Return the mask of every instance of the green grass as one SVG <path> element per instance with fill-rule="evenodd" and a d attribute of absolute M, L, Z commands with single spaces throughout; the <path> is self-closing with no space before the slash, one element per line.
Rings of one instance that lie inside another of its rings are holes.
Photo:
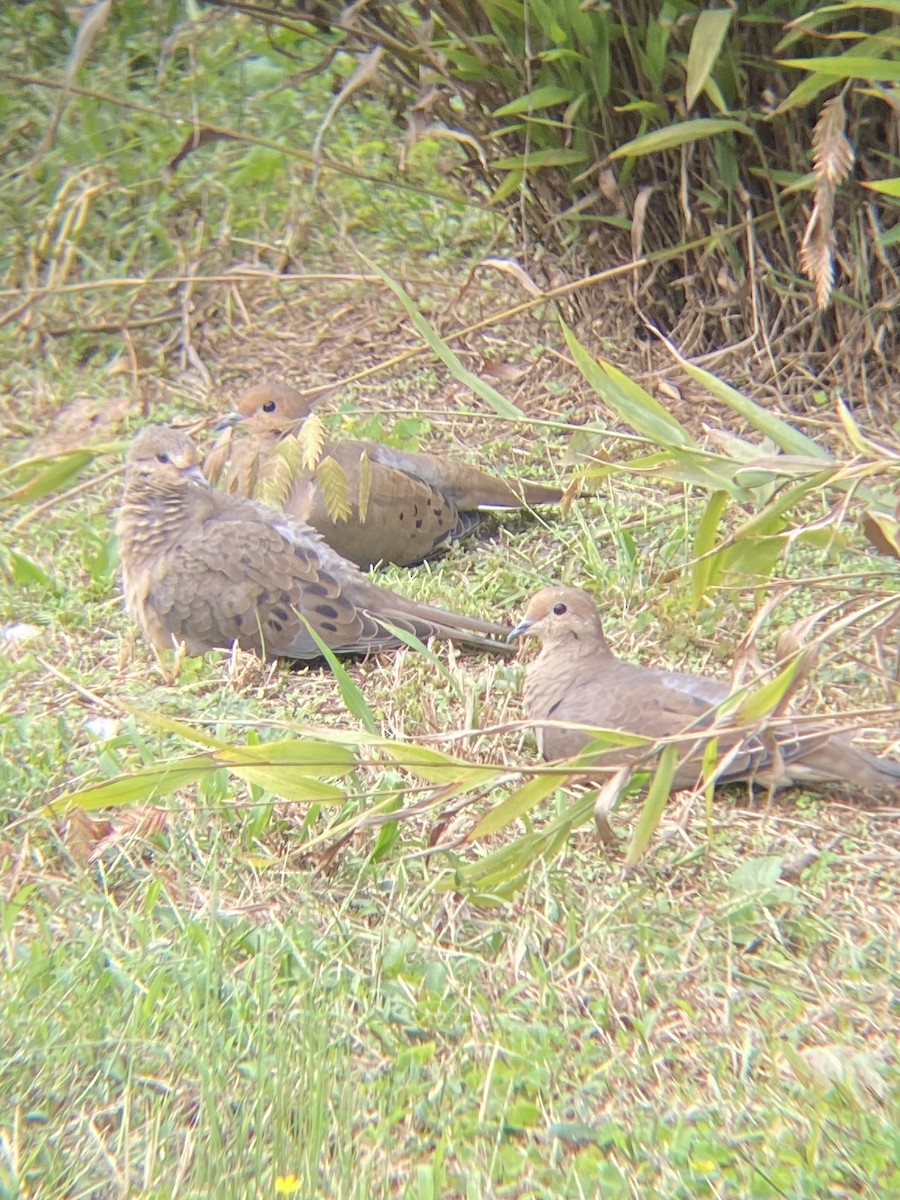
<path fill-rule="evenodd" d="M 43 805 L 88 780 L 153 766 L 193 748 L 149 718 L 161 714 L 233 743 L 285 737 L 285 725 L 355 731 L 331 674 L 221 654 L 186 662 L 176 682 L 167 680 L 121 610 L 111 533 L 121 452 L 103 453 L 70 493 L 3 506 L 0 624 L 31 623 L 36 635 L 0 648 L 0 1198 L 329 1197 L 887 1197 L 900 1194 L 900 1084 L 897 1073 L 900 859 L 895 807 L 795 792 L 766 803 L 733 791 L 707 811 L 673 798 L 645 861 L 631 873 L 584 828 L 525 870 L 523 885 L 505 902 L 453 889 L 454 872 L 567 814 L 579 793 L 560 789 L 510 830 L 473 846 L 462 838 L 510 788 L 490 785 L 461 810 L 402 767 L 359 765 L 338 805 L 288 803 L 221 770 L 151 803 L 53 821 Z M 285 156 L 225 141 L 189 155 L 167 187 L 158 180 L 186 132 L 163 119 L 74 100 L 34 175 L 8 176 L 2 213 L 6 306 L 31 289 L 31 319 L 0 330 L 2 466 L 64 440 L 70 445 L 118 444 L 149 418 L 205 420 L 260 371 L 312 382 L 339 379 L 419 344 L 390 295 L 371 281 L 286 279 L 115 289 L 96 285 L 124 277 L 220 276 L 235 262 L 271 269 L 287 246 L 295 273 L 359 268 L 351 241 L 403 281 L 443 334 L 522 298 L 504 275 L 468 275 L 496 228 L 480 210 L 326 171 L 317 199 Z M 411 596 L 509 620 L 547 578 L 588 585 L 602 601 L 608 633 L 624 655 L 724 674 L 764 594 L 740 585 L 712 593 L 689 615 L 692 538 L 705 498 L 669 485 L 613 477 L 563 519 L 505 519 L 493 534 L 412 572 L 386 571 L 381 581 Z M 522 316 L 454 346 L 473 371 L 484 359 L 528 368 L 521 380 L 496 385 L 536 423 L 499 422 L 428 356 L 402 363 L 328 402 L 333 427 L 451 447 L 510 473 L 566 476 L 567 432 L 536 422 L 592 418 L 599 404 L 565 360 L 559 330 L 541 313 Z M 157 93 L 154 77 L 168 18 L 158 5 L 151 40 L 136 9 L 123 5 L 79 77 L 80 85 L 204 119 L 303 149 L 332 98 L 320 80 L 258 100 L 258 71 L 283 77 L 257 30 L 227 18 L 176 50 Z M 436 649 L 447 674 L 407 650 L 348 667 L 386 737 L 413 739 L 479 764 L 534 765 L 528 735 L 476 731 L 517 718 L 522 665 Z M 897 588 L 896 571 L 849 531 L 846 547 L 799 546 L 777 573 L 789 590 L 757 641 L 766 662 L 783 626 L 843 594 L 855 605 Z M 849 632 L 825 654 L 806 704 L 840 710 L 890 702 L 891 639 L 870 627 L 856 643 Z M 347 165 L 391 178 L 399 135 L 374 98 L 339 114 L 328 148 Z M 72 38 L 35 5 L 18 5 L 6 55 L 18 71 L 58 78 Z M 34 151 L 56 93 L 4 84 L 5 122 L 24 159 Z M 62 236 L 53 200 L 80 169 L 106 180 L 83 225 Z M 602 352 L 636 375 L 646 368 L 611 297 Z M 448 148 L 418 146 L 410 180 L 430 194 L 447 189 Z M 369 826 L 357 822 L 377 806 L 420 802 L 422 813 Z M 48 275 L 44 230 L 69 272 L 35 300 Z M 623 847 L 640 810 L 631 798 L 613 816 Z M 827 578 L 856 569 L 870 573 L 864 587 Z M 79 397 L 98 405 L 96 421 L 79 416 Z M 612 425 L 608 450 L 630 456 Z M 158 321 L 120 331 L 142 314 Z"/>

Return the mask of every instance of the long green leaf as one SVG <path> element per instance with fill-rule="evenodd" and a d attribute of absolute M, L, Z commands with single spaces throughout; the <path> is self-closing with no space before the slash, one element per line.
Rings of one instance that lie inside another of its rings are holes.
<path fill-rule="evenodd" d="M 696 442 L 684 427 L 656 400 L 611 364 L 590 354 L 565 323 L 561 321 L 564 336 L 569 350 L 579 370 L 588 382 L 619 416 L 640 433 L 662 446 L 699 449 Z"/>
<path fill-rule="evenodd" d="M 449 670 L 444 662 L 423 642 L 414 634 L 386 620 L 381 623 L 404 644 L 414 650 L 429 662 L 436 672 L 442 676 L 458 697 L 462 698 L 462 689 L 459 679 Z"/>
<path fill-rule="evenodd" d="M 824 76 L 830 79 L 860 79 L 878 82 L 887 82 L 900 83 L 900 62 L 884 58 L 849 54 L 842 57 L 821 57 L 805 59 L 791 59 L 777 60 L 779 66 L 808 71 L 815 75 Z"/>
<path fill-rule="evenodd" d="M 784 451 L 792 454 L 816 457 L 827 462 L 833 461 L 828 452 L 817 442 L 804 434 L 769 410 L 758 405 L 736 389 L 725 383 L 710 372 L 698 367 L 676 354 L 679 363 L 695 381 L 724 403 L 737 412 Z"/>
<path fill-rule="evenodd" d="M 692 571 L 692 611 L 697 612 L 708 589 L 713 581 L 713 575 L 718 575 L 723 564 L 720 557 L 712 554 L 720 519 L 728 501 L 728 494 L 723 491 L 716 491 L 710 498 L 706 506 L 695 536 L 693 548 L 694 561 Z"/>
<path fill-rule="evenodd" d="M 499 831 L 531 810 L 534 806 L 560 786 L 561 780 L 555 773 L 550 775 L 538 775 L 530 779 L 486 813 L 469 833 L 468 840 L 483 838 Z"/>
<path fill-rule="evenodd" d="M 390 759 L 427 782 L 436 785 L 463 785 L 465 789 L 492 783 L 499 777 L 507 772 L 508 768 L 489 766 L 454 757 L 436 749 L 415 743 L 390 743 L 383 747 Z"/>
<path fill-rule="evenodd" d="M 490 164 L 498 170 L 519 170 L 526 171 L 561 166 L 576 166 L 587 162 L 587 155 L 581 151 L 562 148 L 549 148 L 528 153 L 500 158 Z"/>
<path fill-rule="evenodd" d="M 0 544 L 0 572 L 5 573 L 20 587 L 28 587 L 35 586 L 52 591 L 55 586 L 45 571 L 32 559 L 11 547 Z"/>
<path fill-rule="evenodd" d="M 672 786 L 678 762 L 679 747 L 675 744 L 671 743 L 664 747 L 659 759 L 659 764 L 653 778 L 626 855 L 625 862 L 626 866 L 634 866 L 639 861 L 657 828 Z"/>
<path fill-rule="evenodd" d="M 304 803 L 323 803 L 340 804 L 346 801 L 346 794 L 340 787 L 306 775 L 295 765 L 247 765 L 229 765 L 230 772 L 243 781 L 259 787 L 285 800 Z"/>
<path fill-rule="evenodd" d="M 803 14 L 793 19 L 790 24 L 792 29 L 803 30 L 813 29 L 828 21 L 834 16 L 843 15 L 855 16 L 858 10 L 873 10 L 882 11 L 896 15 L 900 15 L 900 0 L 848 0 L 847 3 L 830 4 Z"/>
<path fill-rule="evenodd" d="M 297 614 L 306 626 L 311 636 L 331 669 L 346 707 L 364 726 L 369 733 L 377 733 L 377 726 L 374 716 L 358 686 L 348 673 L 334 652 L 322 639 L 305 616 L 299 612 Z"/>
<path fill-rule="evenodd" d="M 508 172 L 490 197 L 490 204 L 495 206 L 499 204 L 518 189 L 521 185 L 524 178 L 524 172 L 520 170 L 514 170 Z"/>
<path fill-rule="evenodd" d="M 572 93 L 571 89 L 554 85 L 545 85 L 522 95 L 494 110 L 493 117 L 498 118 L 521 113 L 530 113 L 534 111 L 562 104 L 568 104 L 572 99 Z"/>
<path fill-rule="evenodd" d="M 121 706 L 137 720 L 162 732 L 172 734 L 192 743 L 211 749 L 227 749 L 229 744 L 177 719 L 164 714 L 140 708 L 127 704 Z"/>
<path fill-rule="evenodd" d="M 862 181 L 862 186 L 875 192 L 896 198 L 900 196 L 900 177 L 894 177 L 889 179 L 878 181 Z"/>
<path fill-rule="evenodd" d="M 799 669 L 808 658 L 802 650 L 773 678 L 757 688 L 742 701 L 735 712 L 735 718 L 738 724 L 751 724 L 772 711 L 789 693 Z"/>
<path fill-rule="evenodd" d="M 741 467 L 726 458 L 701 450 L 686 450 L 677 448 L 620 462 L 613 462 L 586 466 L 579 474 L 586 480 L 602 479 L 614 474 L 635 474 L 645 478 L 659 477 L 668 481 L 685 483 L 714 491 L 724 490 L 737 501 L 748 502 L 754 498 L 753 493 L 745 486 L 735 483 Z"/>
<path fill-rule="evenodd" d="M 686 97 L 686 106 L 689 111 L 704 88 L 716 63 L 731 21 L 732 9 L 708 9 L 700 12 L 692 36 L 687 60 Z"/>
<path fill-rule="evenodd" d="M 411 298 L 399 283 L 391 278 L 361 251 L 357 252 L 372 272 L 378 275 L 389 289 L 395 294 L 418 332 L 441 361 L 447 366 L 454 378 L 468 387 L 500 415 L 514 418 L 523 416 L 522 411 L 503 397 L 496 389 L 463 366 L 458 357 L 440 337 L 432 326 L 420 312 Z"/>
<path fill-rule="evenodd" d="M 231 769 L 244 766 L 289 767 L 307 776 L 318 778 L 344 775 L 356 768 L 357 762 L 354 750 L 333 742 L 288 738 L 275 741 L 267 741 L 227 747 L 215 753 L 214 760 Z"/>
<path fill-rule="evenodd" d="M 161 765 L 86 786 L 65 794 L 44 806 L 44 813 L 59 817 L 76 806 L 88 811 L 134 803 L 148 802 L 202 779 L 220 768 L 208 754 L 190 757 L 172 760 Z"/>
<path fill-rule="evenodd" d="M 77 477 L 97 457 L 94 450 L 71 450 L 51 458 L 33 459 L 14 464 L 2 474 L 22 474 L 26 476 L 25 482 L 0 495 L 0 504 L 35 500 L 60 490 Z"/>
<path fill-rule="evenodd" d="M 610 153 L 609 158 L 614 159 L 644 156 L 680 146 L 686 143 L 715 136 L 724 132 L 750 133 L 749 128 L 740 122 L 731 118 L 698 118 L 668 126 L 640 136 L 618 147 Z"/>

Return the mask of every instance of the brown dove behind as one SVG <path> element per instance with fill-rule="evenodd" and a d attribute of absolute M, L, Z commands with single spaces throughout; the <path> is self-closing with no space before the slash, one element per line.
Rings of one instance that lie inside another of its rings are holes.
<path fill-rule="evenodd" d="M 616 658 L 605 641 L 597 605 L 585 591 L 566 587 L 550 587 L 537 592 L 511 636 L 538 636 L 543 648 L 526 673 L 524 704 L 527 717 L 639 734 L 654 740 L 696 732 L 698 744 L 676 771 L 674 787 L 694 786 L 700 779 L 703 732 L 713 723 L 716 708 L 731 692 L 725 682 L 690 673 L 652 669 Z M 777 787 L 845 781 L 861 789 L 900 789 L 900 762 L 875 757 L 822 724 L 815 727 L 775 727 L 763 737 L 748 737 L 718 778 L 718 783 L 746 779 Z M 536 730 L 539 748 L 546 759 L 576 755 L 592 738 L 584 729 L 547 726 Z M 718 725 L 715 730 L 720 758 L 741 743 L 743 735 Z M 640 757 L 647 747 L 609 750 L 609 759 L 619 763 Z M 778 753 L 773 755 L 769 737 L 777 738 Z"/>
<path fill-rule="evenodd" d="M 559 503 L 563 494 L 559 488 L 524 482 L 512 485 L 467 463 L 437 454 L 403 451 L 375 441 L 348 439 L 325 441 L 315 466 L 302 465 L 300 451 L 288 444 L 311 409 L 308 399 L 284 384 L 261 384 L 242 394 L 237 407 L 247 436 L 236 440 L 233 463 L 226 486 L 242 495 L 258 495 L 267 472 L 291 462 L 290 483 L 278 501 L 285 511 L 316 528 L 332 548 L 364 569 L 380 562 L 410 565 L 421 561 L 445 543 L 474 529 L 485 510 L 511 510 L 527 505 Z M 338 476 L 339 503 L 327 485 Z"/>
<path fill-rule="evenodd" d="M 196 447 L 185 434 L 161 427 L 149 427 L 139 434 L 128 453 L 125 490 L 117 524 L 127 608 L 158 651 L 183 642 L 190 655 L 235 644 L 271 658 L 315 659 L 321 653 L 302 618 L 331 649 L 343 654 L 397 647 L 403 643 L 388 627 L 389 623 L 422 639 L 438 636 L 505 653 L 509 645 L 492 639 L 508 634 L 507 626 L 419 604 L 371 583 L 356 567 L 331 549 L 313 529 L 271 508 L 212 488 L 200 473 Z"/>

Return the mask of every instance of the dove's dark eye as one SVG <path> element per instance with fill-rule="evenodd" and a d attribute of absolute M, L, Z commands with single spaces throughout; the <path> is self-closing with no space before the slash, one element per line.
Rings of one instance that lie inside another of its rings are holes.
<path fill-rule="evenodd" d="M 262 411 L 265 413 L 270 414 L 276 411 L 276 405 L 275 401 L 271 400 L 266 402 L 262 405 Z"/>
<path fill-rule="evenodd" d="M 552 609 L 553 614 L 559 616 L 563 615 L 567 612 L 567 608 L 566 604 L 562 602 L 558 602 Z"/>
<path fill-rule="evenodd" d="M 167 453 L 162 452 L 157 454 L 157 461 L 162 464 L 167 464 L 171 461 Z"/>

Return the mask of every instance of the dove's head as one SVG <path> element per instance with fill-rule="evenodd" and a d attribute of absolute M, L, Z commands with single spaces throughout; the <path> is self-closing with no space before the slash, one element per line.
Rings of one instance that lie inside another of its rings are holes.
<path fill-rule="evenodd" d="M 555 586 L 542 589 L 533 596 L 526 609 L 523 619 L 514 627 L 509 636 L 510 640 L 517 637 L 533 636 L 538 638 L 545 644 L 575 639 L 606 644 L 596 603 L 585 590 L 569 587 Z"/>
<path fill-rule="evenodd" d="M 208 489 L 209 485 L 203 476 L 199 464 L 199 454 L 193 441 L 183 432 L 162 426 L 148 426 L 137 436 L 128 453 L 126 461 L 127 481 L 129 486 L 139 485 L 148 490 L 164 492 L 195 485 Z"/>
<path fill-rule="evenodd" d="M 296 428 L 297 424 L 306 418 L 311 411 L 314 401 L 287 384 L 269 381 L 251 387 L 242 393 L 238 400 L 232 423 L 241 423 L 252 433 L 258 435 L 282 435 Z"/>

